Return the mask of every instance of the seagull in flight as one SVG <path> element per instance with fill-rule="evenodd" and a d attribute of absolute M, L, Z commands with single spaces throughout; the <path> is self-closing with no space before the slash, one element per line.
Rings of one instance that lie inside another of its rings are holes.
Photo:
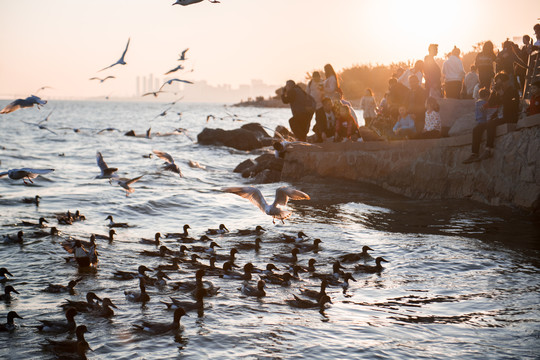
<path fill-rule="evenodd" d="M 179 174 L 180 177 L 184 177 L 183 176 L 180 169 L 177 164 L 175 164 L 173 157 L 169 154 L 168 153 L 156 150 L 153 150 L 153 153 L 157 155 L 160 159 L 165 160 L 168 164 L 164 164 L 163 170 L 170 171 Z"/>
<path fill-rule="evenodd" d="M 13 112 L 21 108 L 33 107 L 33 105 L 37 105 L 39 109 L 40 105 L 44 105 L 48 102 L 45 100 L 43 100 L 37 96 L 33 95 L 30 96 L 25 99 L 17 99 L 6 106 L 0 111 L 0 114 L 5 114 Z"/>
<path fill-rule="evenodd" d="M 102 79 L 97 77 L 93 77 L 88 80 L 99 80 L 101 84 L 102 83 L 108 79 L 113 79 L 116 77 L 114 76 L 108 76 Z"/>
<path fill-rule="evenodd" d="M 187 49 L 183 50 L 179 56 L 178 62 L 179 61 L 185 61 L 186 59 L 185 54 L 186 56 L 186 54 L 189 49 L 190 48 L 185 48 Z M 190 4 L 186 4 L 184 5 L 188 5 Z M 182 3 L 181 5 L 183 5 Z M 178 1 L 177 2 L 178 4 Z"/>
<path fill-rule="evenodd" d="M 58 135 L 57 133 L 51 130 L 47 127 L 44 125 L 42 125 L 42 123 L 47 121 L 54 110 L 52 110 L 47 116 L 46 118 L 42 120 L 37 123 L 33 123 L 22 120 L 20 121 L 26 124 L 36 126 L 40 129 L 43 129 L 48 131 L 56 135 Z"/>
<path fill-rule="evenodd" d="M 105 161 L 104 160 L 102 155 L 100 151 L 96 153 L 96 158 L 97 164 L 101 170 L 101 174 L 95 177 L 97 179 L 107 179 L 118 178 L 118 175 L 114 173 L 119 169 L 117 168 L 109 168 Z"/>
<path fill-rule="evenodd" d="M 181 65 L 178 65 L 178 66 L 170 70 L 163 75 L 167 75 L 171 73 L 175 72 L 179 70 L 183 70 L 185 68 Z"/>
<path fill-rule="evenodd" d="M 175 79 L 171 79 L 163 83 L 159 90 L 161 91 L 161 90 L 164 86 L 168 84 L 169 85 L 173 83 L 174 82 L 181 82 L 189 84 L 193 84 L 193 82 L 186 80 L 179 79 L 177 78 L 173 78 Z"/>
<path fill-rule="evenodd" d="M 24 168 L 19 169 L 11 169 L 5 172 L 0 172 L 0 178 L 7 175 L 10 179 L 17 180 L 22 179 L 25 184 L 29 184 L 25 180 L 28 179 L 32 183 L 34 182 L 30 179 L 33 179 L 41 175 L 47 174 L 54 171 L 54 169 L 40 169 Z"/>
<path fill-rule="evenodd" d="M 127 64 L 124 59 L 125 56 L 129 46 L 130 40 L 130 38 L 129 38 L 125 49 L 120 59 L 116 62 L 111 65 L 100 70 L 99 71 L 99 72 L 112 67 L 116 65 L 125 65 Z"/>
<path fill-rule="evenodd" d="M 52 87 L 48 86 L 42 86 L 44 87 L 39 87 L 41 88 L 37 89 L 35 93 L 38 93 L 43 90 L 48 89 L 53 89 Z"/>
<path fill-rule="evenodd" d="M 173 107 L 169 107 L 169 108 L 165 110 L 161 113 L 155 117 L 153 118 L 155 119 L 159 117 L 162 117 L 167 115 L 167 112 Z"/>
<path fill-rule="evenodd" d="M 148 92 L 142 95 L 142 97 L 149 95 L 154 95 L 152 96 L 157 97 L 159 93 L 166 93 L 160 89 L 160 90 L 153 92 Z"/>
<path fill-rule="evenodd" d="M 174 106 L 176 103 L 184 98 L 184 96 L 181 97 L 170 103 L 168 103 L 172 106 Z"/>
<path fill-rule="evenodd" d="M 130 179 L 123 178 L 116 180 L 119 186 L 120 186 L 126 190 L 126 197 L 130 195 L 129 194 L 134 192 L 134 189 L 129 185 L 131 185 L 141 179 L 143 175 Z"/>
<path fill-rule="evenodd" d="M 274 202 L 270 205 L 267 203 L 260 190 L 254 187 L 247 186 L 245 187 L 231 187 L 223 188 L 222 191 L 232 193 L 240 196 L 249 200 L 261 210 L 268 215 L 272 216 L 274 225 L 275 223 L 275 219 L 281 220 L 283 224 L 285 219 L 286 219 L 292 215 L 292 212 L 284 209 L 289 199 L 296 200 L 309 200 L 310 196 L 303 192 L 295 189 L 289 186 L 284 186 L 277 188 Z"/>

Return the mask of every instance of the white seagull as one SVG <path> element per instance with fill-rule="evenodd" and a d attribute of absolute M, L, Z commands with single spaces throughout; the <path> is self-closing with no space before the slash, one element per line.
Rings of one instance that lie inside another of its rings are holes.
<path fill-rule="evenodd" d="M 21 108 L 34 107 L 32 106 L 36 104 L 39 109 L 39 105 L 44 105 L 48 102 L 46 100 L 42 100 L 40 97 L 33 95 L 30 96 L 25 99 L 17 99 L 6 106 L 0 111 L 0 114 L 5 114 L 13 112 Z"/>
<path fill-rule="evenodd" d="M 125 56 L 129 46 L 130 40 L 130 38 L 129 38 L 125 49 L 120 59 L 116 62 L 111 65 L 100 70 L 99 71 L 99 72 L 112 67 L 116 65 L 125 65 L 127 64 L 124 59 Z"/>
<path fill-rule="evenodd" d="M 96 153 L 96 158 L 97 164 L 101 170 L 101 174 L 95 177 L 97 179 L 107 179 L 118 178 L 118 175 L 114 173 L 119 169 L 117 168 L 109 168 L 105 161 L 104 160 L 102 154 L 99 152 Z"/>
<path fill-rule="evenodd" d="M 32 183 L 34 182 L 30 179 L 33 179 L 41 175 L 47 174 L 54 171 L 54 169 L 40 169 L 24 168 L 19 169 L 11 169 L 5 172 L 0 172 L 0 178 L 7 175 L 10 179 L 17 180 L 22 179 L 25 184 L 27 184 L 26 179 L 28 179 Z"/>
<path fill-rule="evenodd" d="M 222 191 L 223 191 L 235 194 L 245 198 L 249 200 L 261 210 L 268 215 L 272 216 L 274 224 L 276 219 L 281 220 L 284 224 L 284 219 L 286 219 L 292 215 L 292 211 L 285 210 L 284 207 L 287 203 L 289 198 L 293 200 L 309 200 L 310 196 L 303 192 L 295 189 L 289 186 L 284 186 L 277 188 L 274 202 L 270 206 L 266 201 L 259 189 L 247 186 L 249 187 L 231 187 L 223 188 Z"/>
<path fill-rule="evenodd" d="M 173 172 L 179 174 L 180 177 L 184 177 L 183 176 L 180 169 L 177 164 L 175 164 L 173 157 L 169 154 L 168 153 L 156 150 L 153 150 L 153 153 L 157 155 L 160 159 L 164 160 L 169 164 L 165 164 L 163 168 L 164 170 Z"/>
<path fill-rule="evenodd" d="M 164 86 L 168 84 L 169 85 L 176 81 L 179 82 L 181 82 L 189 84 L 193 84 L 193 82 L 186 80 L 185 80 L 174 78 L 175 79 L 171 79 L 163 83 L 159 90 L 161 91 Z"/>
<path fill-rule="evenodd" d="M 108 76 L 102 79 L 97 77 L 93 77 L 88 80 L 99 80 L 101 84 L 102 83 L 108 79 L 113 79 L 116 77 L 114 76 Z"/>

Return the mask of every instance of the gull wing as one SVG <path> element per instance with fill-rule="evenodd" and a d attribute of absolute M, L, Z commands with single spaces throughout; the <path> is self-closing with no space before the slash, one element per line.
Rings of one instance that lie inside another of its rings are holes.
<path fill-rule="evenodd" d="M 155 154 L 160 158 L 171 164 L 174 164 L 174 160 L 171 155 L 165 152 L 160 151 L 156 150 L 153 150 L 154 154 Z"/>
<path fill-rule="evenodd" d="M 28 175 L 25 175 L 29 178 L 36 178 L 37 176 L 47 174 L 54 171 L 54 169 L 40 169 L 24 168 L 20 168 L 22 169 L 17 169 L 17 171 L 25 172 Z"/>
<path fill-rule="evenodd" d="M 127 181 L 126 180 L 126 185 L 128 186 L 136 182 L 141 179 L 144 175 L 141 175 L 141 176 L 131 179 Z"/>
<path fill-rule="evenodd" d="M 104 172 L 109 169 L 108 166 L 104 160 L 102 154 L 99 152 L 97 152 L 96 155 L 97 164 L 101 170 L 103 172 Z"/>
<path fill-rule="evenodd" d="M 3 172 L 0 173 L 0 178 L 8 175 L 9 172 L 7 171 Z"/>
<path fill-rule="evenodd" d="M 222 189 L 222 191 L 232 193 L 247 199 L 255 205 L 262 211 L 265 213 L 268 205 L 262 194 L 258 188 L 252 187 L 228 187 Z"/>
<path fill-rule="evenodd" d="M 21 108 L 21 105 L 24 104 L 24 100 L 22 99 L 17 99 L 4 107 L 0 112 L 0 114 L 5 114 L 13 112 Z"/>
<path fill-rule="evenodd" d="M 283 186 L 276 189 L 276 195 L 274 203 L 275 206 L 283 206 L 287 204 L 289 198 L 293 200 L 308 200 L 310 199 L 309 195 L 301 191 L 295 189 L 289 186 Z"/>
<path fill-rule="evenodd" d="M 125 49 L 122 55 L 120 60 L 118 61 L 124 62 L 124 58 L 127 52 L 130 42 L 130 38 L 128 38 L 128 41 Z"/>

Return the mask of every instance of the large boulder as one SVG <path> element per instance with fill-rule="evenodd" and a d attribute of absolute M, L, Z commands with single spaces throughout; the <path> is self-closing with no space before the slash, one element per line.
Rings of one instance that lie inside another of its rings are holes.
<path fill-rule="evenodd" d="M 206 128 L 197 136 L 199 144 L 206 145 L 221 145 L 231 147 L 240 150 L 252 150 L 272 145 L 272 140 L 261 125 L 257 123 L 250 123 L 242 126 L 241 128 L 232 130 L 214 129 Z"/>
<path fill-rule="evenodd" d="M 280 181 L 281 173 L 284 162 L 282 158 L 277 158 L 271 153 L 265 154 L 258 157 L 253 161 L 250 160 L 252 165 L 247 161 L 244 161 L 235 168 L 235 173 L 239 168 L 243 178 L 254 178 L 254 183 L 264 183 Z"/>

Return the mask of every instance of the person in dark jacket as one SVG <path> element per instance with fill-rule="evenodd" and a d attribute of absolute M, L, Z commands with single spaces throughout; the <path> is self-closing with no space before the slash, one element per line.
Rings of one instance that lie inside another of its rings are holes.
<path fill-rule="evenodd" d="M 310 125 L 315 109 L 315 100 L 303 90 L 292 80 L 288 80 L 283 90 L 281 97 L 283 103 L 290 104 L 293 117 L 289 121 L 290 127 L 296 138 L 301 141 L 306 141 L 308 130 L 309 132 Z"/>

